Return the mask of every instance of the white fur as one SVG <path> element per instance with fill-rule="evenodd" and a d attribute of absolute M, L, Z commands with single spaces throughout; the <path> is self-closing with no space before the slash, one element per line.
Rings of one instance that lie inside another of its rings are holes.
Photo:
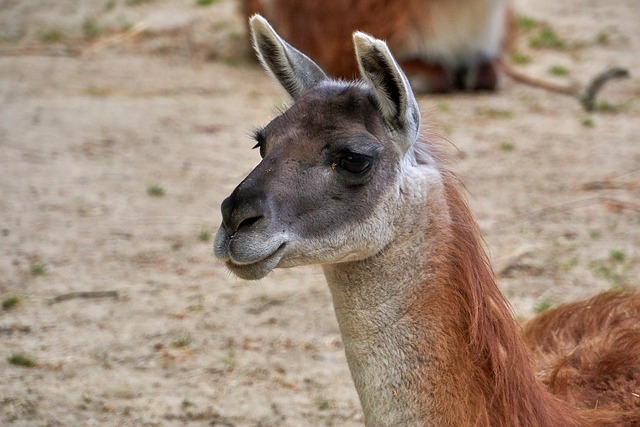
<path fill-rule="evenodd" d="M 360 262 L 324 265 L 323 269 L 331 290 L 336 314 L 340 328 L 350 369 L 363 406 L 367 426 L 439 425 L 434 413 L 431 419 L 419 419 L 414 407 L 410 403 L 414 397 L 403 382 L 403 376 L 412 365 L 416 363 L 411 352 L 405 352 L 408 343 L 417 341 L 411 330 L 402 324 L 404 315 L 411 305 L 412 288 L 416 284 L 429 281 L 428 273 L 421 268 L 421 260 L 429 250 L 431 236 L 425 232 L 432 225 L 449 219 L 446 215 L 433 210 L 433 215 L 415 215 L 415 212 L 430 212 L 424 206 L 439 206 L 446 210 L 439 171 L 427 164 L 416 163 L 410 154 L 402 162 L 401 173 L 395 186 L 403 189 L 401 199 L 394 201 L 394 237 L 384 250 L 372 258 Z M 417 332 L 423 342 L 428 342 L 437 331 L 426 328 Z M 435 365 L 438 361 L 423 359 L 421 363 Z"/>
<path fill-rule="evenodd" d="M 395 52 L 399 58 L 410 57 L 424 57 L 424 52 L 429 52 L 429 57 L 423 59 L 431 61 L 438 61 L 452 66 L 467 65 L 475 63 L 483 58 L 497 58 L 501 51 L 501 45 L 504 34 L 504 24 L 507 7 L 507 0 L 448 0 L 446 1 L 434 1 L 430 3 L 424 17 L 417 17 L 416 21 L 421 23 L 412 29 L 407 29 L 407 40 L 404 51 Z"/>

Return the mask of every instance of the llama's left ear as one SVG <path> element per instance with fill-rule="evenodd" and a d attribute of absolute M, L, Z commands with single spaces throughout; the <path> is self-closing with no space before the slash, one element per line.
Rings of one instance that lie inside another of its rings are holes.
<path fill-rule="evenodd" d="M 263 17 L 255 14 L 249 21 L 253 39 L 254 48 L 261 62 L 267 71 L 274 76 L 283 87 L 295 100 L 305 92 L 327 78 L 325 74 L 315 62 L 283 40 Z"/>
<path fill-rule="evenodd" d="M 361 32 L 357 32 L 353 35 L 356 54 L 361 74 L 364 80 L 369 83 L 373 90 L 381 112 L 386 121 L 404 137 L 398 138 L 401 151 L 406 152 L 417 138 L 420 125 L 420 112 L 414 95 L 407 78 L 391 54 L 385 42 L 381 41 Z"/>

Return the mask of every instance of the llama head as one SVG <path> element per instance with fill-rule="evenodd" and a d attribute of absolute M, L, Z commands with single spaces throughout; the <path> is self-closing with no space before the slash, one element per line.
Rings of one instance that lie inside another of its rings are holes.
<path fill-rule="evenodd" d="M 313 264 L 325 264 L 364 259 L 381 251 L 393 238 L 406 206 L 403 201 L 411 191 L 405 191 L 415 177 L 411 170 L 425 163 L 425 156 L 413 147 L 419 128 L 419 109 L 406 77 L 391 55 L 385 43 L 362 33 L 353 34 L 362 80 L 357 82 L 343 82 L 330 79 L 313 61 L 284 41 L 262 17 L 254 16 L 250 21 L 255 49 L 262 64 L 293 98 L 293 105 L 255 134 L 262 160 L 222 204 L 223 221 L 215 237 L 214 252 L 239 278 L 260 279 L 274 268 Z"/>

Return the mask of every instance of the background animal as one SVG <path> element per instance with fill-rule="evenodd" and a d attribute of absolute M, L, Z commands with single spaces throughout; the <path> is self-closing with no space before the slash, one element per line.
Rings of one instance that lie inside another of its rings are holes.
<path fill-rule="evenodd" d="M 498 82 L 497 63 L 514 38 L 515 32 L 508 0 L 334 0 L 321 2 L 301 0 L 243 0 L 243 13 L 248 18 L 257 12 L 266 17 L 282 36 L 294 46 L 307 54 L 332 76 L 350 79 L 357 76 L 358 70 L 350 37 L 354 31 L 359 30 L 385 40 L 407 75 L 414 89 L 419 92 L 447 92 L 455 90 L 496 90 Z"/>
<path fill-rule="evenodd" d="M 315 63 L 281 39 L 261 16 L 252 18 L 255 47 L 264 66 L 294 99 L 293 105 L 254 135 L 263 160 L 222 204 L 223 221 L 214 241 L 215 252 L 237 276 L 259 280 L 275 268 L 321 263 L 331 292 L 351 372 L 369 425 L 600 426 L 637 426 L 640 419 L 639 377 L 640 367 L 640 296 L 635 293 L 608 293 L 580 303 L 559 307 L 530 322 L 525 333 L 537 362 L 535 366 L 506 300 L 498 288 L 481 243 L 478 229 L 460 192 L 455 176 L 448 170 L 436 145 L 419 139 L 420 113 L 408 81 L 384 43 L 360 32 L 353 35 L 362 81 L 343 82 L 330 79 Z"/>

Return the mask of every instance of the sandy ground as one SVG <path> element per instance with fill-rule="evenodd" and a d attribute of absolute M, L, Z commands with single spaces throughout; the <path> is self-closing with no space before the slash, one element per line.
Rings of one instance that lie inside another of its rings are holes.
<path fill-rule="evenodd" d="M 211 238 L 220 221 L 219 204 L 259 159 L 247 134 L 267 121 L 288 100 L 246 54 L 244 25 L 232 0 L 219 0 L 206 7 L 191 1 L 131 0 L 25 1 L 0 0 L 0 294 L 4 307 L 0 309 L 0 424 L 18 426 L 148 426 L 199 425 L 244 426 L 363 425 L 359 404 L 347 368 L 328 290 L 318 269 L 279 270 L 258 283 L 235 280 L 212 257 Z M 527 317 L 543 307 L 594 294 L 603 289 L 638 286 L 640 282 L 640 78 L 640 4 L 635 0 L 608 2 L 585 0 L 520 0 L 515 5 L 523 26 L 517 49 L 531 61 L 517 66 L 531 74 L 582 85 L 608 66 L 629 68 L 633 77 L 609 84 L 600 95 L 606 102 L 596 113 L 586 113 L 575 99 L 524 86 L 505 79 L 499 95 L 420 96 L 426 127 L 450 140 L 454 166 L 464 180 L 503 289 L 519 317 Z M 544 26 L 545 21 L 565 45 L 561 48 L 530 48 Z M 63 299 L 72 292 L 116 291 L 116 297 Z M 25 368 L 14 356 L 21 355 L 36 365 Z M 568 76 L 552 76 L 549 69 L 563 67 Z"/>

